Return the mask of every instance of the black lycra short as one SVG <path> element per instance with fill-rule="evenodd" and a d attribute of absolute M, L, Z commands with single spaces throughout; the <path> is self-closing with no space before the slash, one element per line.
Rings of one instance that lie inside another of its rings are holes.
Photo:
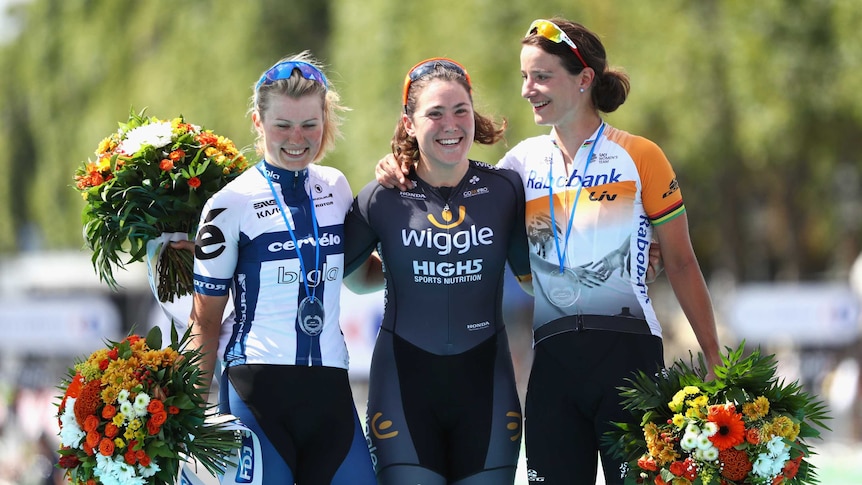
<path fill-rule="evenodd" d="M 427 477 L 426 470 L 445 478 L 448 483 L 493 470 L 496 476 L 514 476 L 521 442 L 521 411 L 514 380 L 511 358 L 505 333 L 501 332 L 465 353 L 444 356 L 430 354 L 385 330 L 380 330 L 372 362 L 367 421 L 372 455 L 379 477 L 395 472 L 399 478 Z M 397 472 L 386 469 L 399 468 Z"/>

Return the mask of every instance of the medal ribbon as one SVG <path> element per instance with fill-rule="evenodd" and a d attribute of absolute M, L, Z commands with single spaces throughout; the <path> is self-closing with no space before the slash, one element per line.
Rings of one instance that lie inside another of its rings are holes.
<path fill-rule="evenodd" d="M 572 210 L 571 211 L 565 233 L 564 247 L 567 249 L 572 227 L 576 208 L 583 185 L 583 181 L 585 177 L 596 147 L 606 125 L 603 121 L 591 146 L 584 168 L 580 183 L 577 190 Z M 552 171 L 553 161 L 552 156 L 549 162 L 549 172 L 548 176 L 550 216 L 551 220 L 555 223 L 553 190 L 554 180 Z M 562 275 L 565 270 L 565 266 L 566 252 L 561 250 L 559 237 L 557 231 L 553 230 L 554 240 L 559 263 L 559 271 Z M 559 149 L 556 140 L 552 140 L 555 147 Z M 571 185 L 571 176 L 567 184 L 567 187 Z M 573 170 L 572 177 L 575 175 L 575 170 Z"/>
<path fill-rule="evenodd" d="M 310 296 L 311 301 L 315 302 L 315 297 L 317 285 L 310 290 L 308 281 L 309 277 L 306 271 L 303 259 L 297 239 L 293 230 L 286 216 L 285 210 L 280 198 L 279 198 L 268 172 L 262 168 L 260 163 L 257 168 L 267 181 L 273 196 L 290 235 L 296 251 L 302 273 L 302 278 L 306 291 L 306 295 Z M 319 238 L 319 231 L 316 217 L 313 197 L 309 189 L 308 194 L 310 201 L 311 216 L 315 240 L 315 271 L 319 268 L 320 251 Z"/>

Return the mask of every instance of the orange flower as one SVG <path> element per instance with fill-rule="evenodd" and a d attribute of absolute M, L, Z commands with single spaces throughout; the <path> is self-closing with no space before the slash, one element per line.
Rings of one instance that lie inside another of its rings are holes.
<path fill-rule="evenodd" d="M 65 396 L 74 398 L 78 398 L 78 397 L 83 385 L 83 378 L 81 374 L 77 373 L 69 384 L 66 390 Z"/>
<path fill-rule="evenodd" d="M 113 440 L 108 438 L 103 438 L 99 444 L 99 451 L 101 455 L 108 456 L 112 456 L 115 450 L 115 446 Z"/>
<path fill-rule="evenodd" d="M 658 467 L 654 459 L 651 456 L 645 455 L 638 459 L 637 463 L 640 468 L 644 470 L 651 471 L 657 471 Z"/>
<path fill-rule="evenodd" d="M 101 403 L 100 394 L 101 382 L 97 378 L 85 384 L 80 391 L 79 395 L 74 404 L 74 413 L 79 426 L 83 427 L 87 416 L 94 415 Z"/>
<path fill-rule="evenodd" d="M 138 450 L 137 452 L 136 450 L 136 457 L 138 461 L 138 463 L 145 467 L 149 466 L 151 462 L 151 458 L 142 450 Z"/>
<path fill-rule="evenodd" d="M 86 438 L 86 442 L 91 448 L 95 448 L 99 443 L 102 437 L 97 431 L 92 431 L 87 433 Z"/>
<path fill-rule="evenodd" d="M 216 145 L 218 142 L 218 137 L 212 133 L 205 132 L 199 134 L 195 137 L 196 141 L 197 141 L 203 145 Z"/>
<path fill-rule="evenodd" d="M 155 425 L 160 427 L 166 422 L 167 418 L 167 413 L 163 410 L 151 414 L 150 421 L 154 423 Z"/>
<path fill-rule="evenodd" d="M 736 413 L 734 406 L 730 405 L 722 406 L 711 406 L 707 420 L 717 425 L 718 430 L 713 436 L 709 437 L 710 441 L 720 450 L 725 450 L 745 442 L 745 429 L 741 414 Z"/>
<path fill-rule="evenodd" d="M 102 417 L 109 420 L 115 416 L 117 412 L 117 408 L 114 406 L 110 404 L 106 404 L 101 413 Z"/>
<path fill-rule="evenodd" d="M 751 428 L 746 429 L 746 437 L 745 435 L 746 440 L 749 444 L 756 445 L 760 442 L 760 431 L 756 428 Z"/>
<path fill-rule="evenodd" d="M 668 483 L 663 480 L 659 474 L 658 476 L 656 476 L 654 481 L 655 485 L 668 485 Z"/>
<path fill-rule="evenodd" d="M 153 420 L 149 420 L 146 425 L 148 433 L 151 435 L 155 435 L 159 433 L 160 429 L 160 426 L 156 424 Z"/>
<path fill-rule="evenodd" d="M 721 475 L 726 478 L 733 481 L 740 481 L 744 480 L 752 469 L 752 465 L 745 451 L 730 448 L 719 452 L 719 461 L 722 465 L 721 470 Z"/>
<path fill-rule="evenodd" d="M 169 406 L 168 409 L 168 413 L 172 415 L 180 414 L 179 413 L 180 411 L 178 407 L 174 406 Z"/>
<path fill-rule="evenodd" d="M 171 160 L 175 162 L 180 160 L 184 158 L 186 153 L 182 150 L 173 150 L 169 155 L 170 160 Z"/>
<path fill-rule="evenodd" d="M 89 445 L 85 440 L 82 445 L 82 447 L 85 452 L 88 456 L 92 456 L 94 455 L 94 451 L 93 446 Z"/>
<path fill-rule="evenodd" d="M 147 411 L 152 414 L 164 411 L 164 406 L 161 400 L 156 399 L 152 399 L 147 407 Z"/>
<path fill-rule="evenodd" d="M 94 415 L 88 415 L 85 419 L 83 430 L 88 432 L 95 432 L 97 429 L 100 423 L 99 419 Z"/>
<path fill-rule="evenodd" d="M 188 185 L 192 188 L 196 188 L 200 187 L 201 183 L 201 180 L 197 177 L 193 177 L 188 180 Z"/>
<path fill-rule="evenodd" d="M 137 459 L 136 454 L 133 450 L 129 449 L 124 455 L 124 462 L 130 465 L 133 465 L 137 463 Z"/>
<path fill-rule="evenodd" d="M 119 433 L 119 427 L 113 423 L 111 422 L 110 422 L 106 424 L 105 429 L 105 436 L 109 438 L 113 438 L 117 436 Z"/>
<path fill-rule="evenodd" d="M 173 169 L 174 167 L 174 162 L 170 159 L 162 159 L 159 165 L 159 168 L 163 171 L 169 171 Z"/>

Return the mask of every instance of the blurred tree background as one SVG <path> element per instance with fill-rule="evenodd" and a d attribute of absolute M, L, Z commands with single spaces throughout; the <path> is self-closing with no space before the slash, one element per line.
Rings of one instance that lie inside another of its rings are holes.
<path fill-rule="evenodd" d="M 286 54 L 308 49 L 325 62 L 344 103 L 351 107 L 338 148 L 325 162 L 344 171 L 356 192 L 373 177 L 373 165 L 385 153 L 400 110 L 401 85 L 405 72 L 420 59 L 440 55 L 453 57 L 471 70 L 478 110 L 509 120 L 508 145 L 475 148 L 473 158 L 495 163 L 510 145 L 547 129 L 535 126 L 527 103 L 520 97 L 519 40 L 533 18 L 559 15 L 581 22 L 602 36 L 612 65 L 624 67 L 633 81 L 629 100 L 607 120 L 619 128 L 648 137 L 662 146 L 676 170 L 688 208 L 693 241 L 706 275 L 728 274 L 738 281 L 846 279 L 849 266 L 862 248 L 862 37 L 862 2 L 855 0 L 765 0 L 754 2 L 735 0 L 616 0 L 605 2 L 486 0 L 440 0 L 432 3 L 397 0 L 315 0 L 238 2 L 231 0 L 21 0 L 4 4 L 7 18 L 0 46 L 0 189 L 0 255 L 22 251 L 82 248 L 79 195 L 71 188 L 74 170 L 133 108 L 164 119 L 180 114 L 249 148 L 254 139 L 247 111 L 253 83 L 266 68 Z"/>

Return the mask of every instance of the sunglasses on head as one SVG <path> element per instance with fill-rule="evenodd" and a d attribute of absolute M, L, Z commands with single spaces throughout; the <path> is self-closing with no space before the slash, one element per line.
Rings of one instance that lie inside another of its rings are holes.
<path fill-rule="evenodd" d="M 403 90 L 403 105 L 406 109 L 408 98 L 409 89 L 412 83 L 431 73 L 440 67 L 446 70 L 451 71 L 465 78 L 468 85 L 472 86 L 469 74 L 463 66 L 451 59 L 439 57 L 435 57 L 419 62 L 411 68 L 405 78 Z"/>
<path fill-rule="evenodd" d="M 273 84 L 276 81 L 290 78 L 294 70 L 298 70 L 305 79 L 315 81 L 321 84 L 328 89 L 328 83 L 326 77 L 318 68 L 311 64 L 303 61 L 283 61 L 273 66 L 264 73 L 256 85 L 255 90 L 257 90 L 263 85 Z"/>
<path fill-rule="evenodd" d="M 576 45 L 561 28 L 549 20 L 541 19 L 534 20 L 525 35 L 527 37 L 534 34 L 545 38 L 555 43 L 564 43 L 568 45 L 578 58 L 584 67 L 589 67 L 580 53 Z"/>

